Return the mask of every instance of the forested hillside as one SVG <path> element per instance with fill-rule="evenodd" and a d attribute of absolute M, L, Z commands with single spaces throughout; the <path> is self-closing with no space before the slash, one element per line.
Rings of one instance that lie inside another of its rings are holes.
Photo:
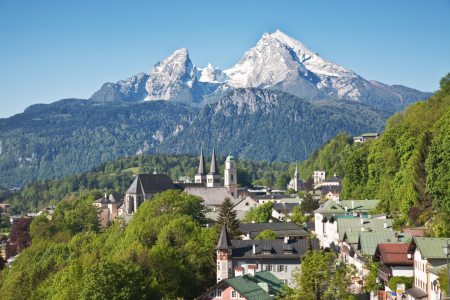
<path fill-rule="evenodd" d="M 368 198 L 381 200 L 378 211 L 398 215 L 400 223 L 408 223 L 412 226 L 428 224 L 432 226 L 432 233 L 439 237 L 450 237 L 450 117 L 450 73 L 440 81 L 440 88 L 427 102 L 419 102 L 410 106 L 402 113 L 397 113 L 387 121 L 386 129 L 381 138 L 367 142 L 361 147 L 355 150 L 348 158 L 344 170 L 345 174 L 344 187 L 341 196 L 347 199 L 361 199 Z"/>
<path fill-rule="evenodd" d="M 201 148 L 211 149 L 214 145 L 219 152 L 226 155 L 230 148 L 236 156 L 254 160 L 285 161 L 306 160 L 310 154 L 328 140 L 340 133 L 345 131 L 350 134 L 356 135 L 368 132 L 381 132 L 384 128 L 385 121 L 391 114 L 382 110 L 352 101 L 338 100 L 326 100 L 314 102 L 309 102 L 295 96 L 281 92 L 255 89 L 239 89 L 232 92 L 217 103 L 205 106 L 191 125 L 176 135 L 169 138 L 158 146 L 158 152 L 165 153 L 173 152 L 178 153 L 184 153 L 194 150 L 198 153 Z"/>
<path fill-rule="evenodd" d="M 86 100 L 68 99 L 46 105 L 42 104 L 30 106 L 24 113 L 0 121 L 0 186 L 7 188 L 15 186 L 24 187 L 29 181 L 57 178 L 86 171 L 102 163 L 116 158 L 140 154 L 162 153 L 199 154 L 202 147 L 209 156 L 215 146 L 218 154 L 227 155 L 231 149 L 235 157 L 255 160 L 288 161 L 304 160 L 327 140 L 344 131 L 356 135 L 366 132 L 380 132 L 391 113 L 352 101 L 334 100 L 318 101 L 311 103 L 295 96 L 280 92 L 254 89 L 240 89 L 233 92 L 219 102 L 205 106 L 202 110 L 169 101 L 153 101 L 136 103 L 114 102 L 100 103 Z"/>
<path fill-rule="evenodd" d="M 92 200 L 85 197 L 76 197 L 58 203 L 50 221 L 45 214 L 35 218 L 31 224 L 32 245 L 23 251 L 10 268 L 0 271 L 0 296 L 2 300 L 83 299 L 193 299 L 215 284 L 215 261 L 213 248 L 216 244 L 215 228 L 206 228 L 201 198 L 174 191 L 168 191 L 154 197 L 151 202 L 145 201 L 127 226 L 118 221 L 107 229 L 100 231 L 97 208 L 92 205 Z"/>

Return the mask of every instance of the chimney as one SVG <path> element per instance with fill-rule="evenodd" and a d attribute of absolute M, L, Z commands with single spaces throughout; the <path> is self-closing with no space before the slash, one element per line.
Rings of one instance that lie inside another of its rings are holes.
<path fill-rule="evenodd" d="M 384 228 L 387 228 L 387 223 L 388 222 L 384 221 Z"/>
<path fill-rule="evenodd" d="M 361 226 L 361 231 L 364 232 L 364 226 Z"/>
<path fill-rule="evenodd" d="M 256 245 L 251 246 L 253 247 L 253 254 L 256 254 Z"/>
<path fill-rule="evenodd" d="M 284 237 L 284 244 L 288 244 L 289 237 L 290 236 L 286 235 Z"/>
<path fill-rule="evenodd" d="M 248 274 L 252 276 L 255 276 L 255 265 L 249 265 L 248 268 Z"/>
<path fill-rule="evenodd" d="M 363 215 L 360 215 L 360 220 L 361 224 L 364 224 Z"/>
<path fill-rule="evenodd" d="M 352 200 L 352 209 L 354 209 L 354 200 Z"/>
<path fill-rule="evenodd" d="M 244 275 L 244 267 L 235 267 L 234 272 L 235 277 L 242 276 Z"/>
<path fill-rule="evenodd" d="M 108 196 L 106 192 L 105 193 L 105 199 L 108 199 Z"/>
<path fill-rule="evenodd" d="M 407 255 L 407 259 L 410 260 L 412 259 L 412 256 L 409 252 Z"/>
<path fill-rule="evenodd" d="M 247 240 L 250 240 L 250 232 L 248 232 L 247 235 Z"/>
<path fill-rule="evenodd" d="M 345 210 L 347 213 L 348 209 L 347 205 L 345 205 L 345 206 Z"/>
<path fill-rule="evenodd" d="M 398 239 L 398 233 L 396 231 L 394 235 L 396 239 L 397 237 Z"/>

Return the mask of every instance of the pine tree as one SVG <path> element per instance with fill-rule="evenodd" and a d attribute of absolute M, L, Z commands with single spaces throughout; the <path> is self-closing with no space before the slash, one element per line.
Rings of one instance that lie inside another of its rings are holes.
<path fill-rule="evenodd" d="M 237 213 L 233 208 L 233 204 L 230 198 L 226 197 L 224 200 L 220 207 L 220 208 L 215 229 L 217 234 L 217 238 L 219 238 L 224 222 L 227 227 L 227 229 L 230 239 L 240 239 L 239 222 L 236 217 Z"/>

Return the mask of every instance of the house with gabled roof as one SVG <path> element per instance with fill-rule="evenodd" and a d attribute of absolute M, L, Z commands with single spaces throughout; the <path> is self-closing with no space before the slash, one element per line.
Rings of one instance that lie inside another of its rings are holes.
<path fill-rule="evenodd" d="M 342 241 L 344 231 L 340 234 L 339 238 L 336 236 L 338 227 L 337 227 L 341 220 L 348 219 L 358 219 L 354 217 L 368 216 L 367 213 L 375 208 L 375 207 L 379 202 L 379 200 L 342 200 L 338 202 L 337 201 L 329 200 L 323 204 L 316 210 L 314 212 L 315 227 L 317 236 L 323 248 L 331 248 L 336 251 L 340 251 L 339 241 Z M 373 219 L 385 219 L 386 215 L 381 215 L 373 216 Z"/>
<path fill-rule="evenodd" d="M 221 280 L 235 276 L 237 270 L 239 275 L 249 274 L 260 271 L 268 271 L 287 284 L 292 282 L 291 273 L 296 267 L 300 267 L 301 263 L 300 259 L 308 250 L 308 242 L 311 246 L 311 250 L 319 250 L 319 241 L 315 239 L 308 240 L 304 239 L 297 240 L 291 239 L 287 236 L 283 239 L 267 240 L 230 240 L 225 226 L 223 226 L 218 244 L 214 249 L 217 250 L 217 281 L 220 282 Z"/>
<path fill-rule="evenodd" d="M 388 284 L 389 280 L 394 276 L 400 276 L 413 277 L 414 273 L 413 269 L 413 265 L 414 261 L 411 254 L 408 255 L 407 251 L 409 247 L 409 243 L 402 244 L 384 243 L 379 243 L 376 249 L 372 259 L 374 262 L 378 262 L 380 265 L 378 271 L 378 276 L 384 283 L 386 291 L 390 291 Z"/>
<path fill-rule="evenodd" d="M 242 240 L 252 240 L 259 235 L 265 230 L 270 230 L 276 234 L 277 238 L 284 239 L 287 235 L 291 239 L 305 239 L 311 234 L 300 226 L 293 222 L 273 222 L 271 223 L 241 223 L 239 229 L 242 234 Z"/>
<path fill-rule="evenodd" d="M 408 253 L 414 256 L 414 287 L 405 291 L 408 293 L 409 299 L 426 299 L 433 300 L 435 299 L 436 291 L 441 292 L 437 287 L 433 285 L 432 274 L 429 270 L 446 264 L 446 254 L 445 256 L 441 247 L 447 243 L 447 239 L 441 238 L 414 237 L 411 242 L 408 248 Z"/>
<path fill-rule="evenodd" d="M 234 299 L 249 300 L 268 300 L 283 299 L 286 292 L 282 289 L 285 283 L 268 271 L 254 272 L 254 268 L 251 273 L 244 275 L 223 279 L 197 298 L 195 300 L 230 300 Z"/>

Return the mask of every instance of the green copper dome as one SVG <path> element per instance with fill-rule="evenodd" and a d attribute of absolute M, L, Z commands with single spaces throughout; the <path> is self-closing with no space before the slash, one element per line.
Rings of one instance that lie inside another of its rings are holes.
<path fill-rule="evenodd" d="M 231 154 L 230 152 L 230 154 L 227 158 L 226 161 L 229 162 L 234 162 L 235 161 L 233 156 Z"/>

